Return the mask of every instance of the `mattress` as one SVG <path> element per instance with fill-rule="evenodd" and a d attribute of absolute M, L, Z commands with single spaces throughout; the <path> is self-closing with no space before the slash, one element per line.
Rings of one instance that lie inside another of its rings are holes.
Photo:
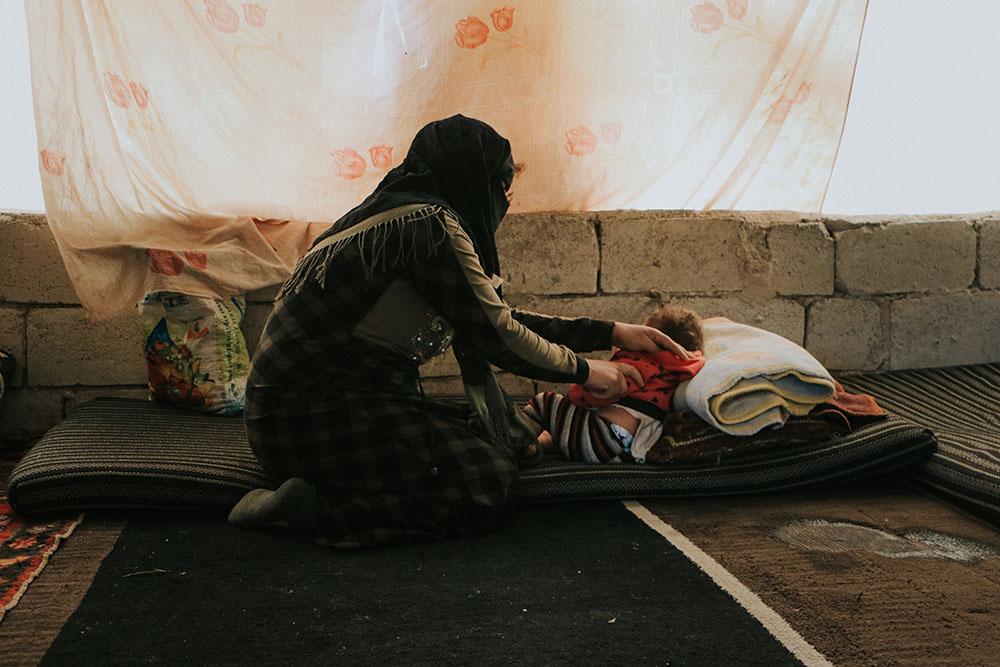
<path fill-rule="evenodd" d="M 903 474 L 948 498 L 969 507 L 994 522 L 1000 522 L 1000 364 L 974 365 L 848 375 L 839 378 L 847 391 L 871 393 L 885 409 L 911 422 L 931 430 L 938 441 L 938 450 L 922 462 L 905 470 Z"/>
<path fill-rule="evenodd" d="M 42 437 L 15 467 L 8 482 L 9 501 L 19 512 L 32 513 L 63 509 L 138 508 L 229 510 L 249 489 L 276 486 L 259 467 L 248 446 L 242 418 L 211 415 L 143 400 L 106 397 L 84 402 Z M 708 462 L 663 466 L 611 464 L 598 465 L 551 460 L 522 472 L 517 497 L 524 503 L 579 499 L 669 497 L 757 493 L 851 481 L 906 468 L 925 458 L 935 449 L 935 438 L 928 429 L 893 415 L 845 435 L 816 441 L 767 443 Z"/>

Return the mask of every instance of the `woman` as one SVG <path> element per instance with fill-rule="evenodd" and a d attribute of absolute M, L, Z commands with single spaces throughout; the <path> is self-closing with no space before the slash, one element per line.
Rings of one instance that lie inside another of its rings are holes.
<path fill-rule="evenodd" d="M 669 349 L 686 357 L 686 351 L 660 331 L 649 327 L 581 318 L 557 318 L 513 310 L 502 300 L 494 232 L 509 207 L 508 194 L 516 172 L 508 141 L 483 122 L 458 115 L 429 124 L 418 132 L 403 163 L 390 171 L 370 196 L 318 238 L 279 293 L 255 354 L 247 385 L 245 418 L 249 442 L 263 469 L 283 484 L 275 491 L 260 489 L 248 493 L 230 513 L 230 523 L 243 526 L 295 526 L 316 529 L 319 542 L 342 549 L 389 544 L 499 528 L 512 506 L 519 461 L 534 444 L 535 434 L 497 384 L 489 364 L 532 378 L 556 382 L 578 382 L 600 395 L 616 398 L 627 389 L 625 373 L 642 382 L 632 366 L 581 358 L 576 352 L 610 349 L 613 345 L 632 350 Z M 425 398 L 419 384 L 418 365 L 443 351 L 452 342 L 470 404 L 452 404 Z"/>

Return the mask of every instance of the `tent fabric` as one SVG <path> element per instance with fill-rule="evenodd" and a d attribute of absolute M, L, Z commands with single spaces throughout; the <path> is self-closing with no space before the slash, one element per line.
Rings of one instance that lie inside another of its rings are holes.
<path fill-rule="evenodd" d="M 535 0 L 508 6 L 474 0 L 440 2 L 317 0 L 238 2 L 227 0 L 32 0 L 25 2 L 43 192 L 50 226 L 89 321 L 107 320 L 132 310 L 145 292 L 170 291 L 223 298 L 282 282 L 318 234 L 372 191 L 387 170 L 400 163 L 416 131 L 428 122 L 460 113 L 486 121 L 511 141 L 515 160 L 524 165 L 510 211 L 638 209 L 766 209 L 820 211 L 842 133 L 867 0 L 644 0 L 610 3 L 594 0 Z"/>

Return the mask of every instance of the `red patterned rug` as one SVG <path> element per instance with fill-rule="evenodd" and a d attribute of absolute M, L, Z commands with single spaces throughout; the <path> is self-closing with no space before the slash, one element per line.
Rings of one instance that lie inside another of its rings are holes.
<path fill-rule="evenodd" d="M 15 515 L 5 495 L 0 494 L 0 621 L 8 610 L 15 606 L 29 585 L 40 573 L 63 538 L 68 537 L 83 519 L 83 514 L 70 518 L 55 518 L 31 519 Z"/>

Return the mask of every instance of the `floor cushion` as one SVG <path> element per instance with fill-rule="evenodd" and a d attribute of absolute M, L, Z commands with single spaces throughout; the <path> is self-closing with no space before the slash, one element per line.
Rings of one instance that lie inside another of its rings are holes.
<path fill-rule="evenodd" d="M 943 368 L 846 375 L 839 378 L 848 391 L 871 393 L 884 408 L 912 422 L 933 430 L 939 447 L 929 458 L 905 471 L 907 476 L 954 500 L 976 509 L 978 513 L 995 522 L 1000 522 L 1000 364 L 981 364 Z"/>
<path fill-rule="evenodd" d="M 138 399 L 100 398 L 81 404 L 33 446 L 13 471 L 8 484 L 9 500 L 19 512 L 29 513 L 71 508 L 176 508 L 229 509 L 248 489 L 275 485 L 259 468 L 248 446 L 242 418 L 212 415 Z M 611 464 L 599 465 L 551 460 L 523 472 L 518 489 L 522 503 L 589 498 L 626 498 L 742 494 L 820 485 L 858 479 L 899 469 L 927 457 L 936 445 L 931 432 L 895 415 L 885 420 L 844 435 L 815 442 L 777 443 L 771 447 L 758 447 L 709 463 L 664 466 Z"/>

